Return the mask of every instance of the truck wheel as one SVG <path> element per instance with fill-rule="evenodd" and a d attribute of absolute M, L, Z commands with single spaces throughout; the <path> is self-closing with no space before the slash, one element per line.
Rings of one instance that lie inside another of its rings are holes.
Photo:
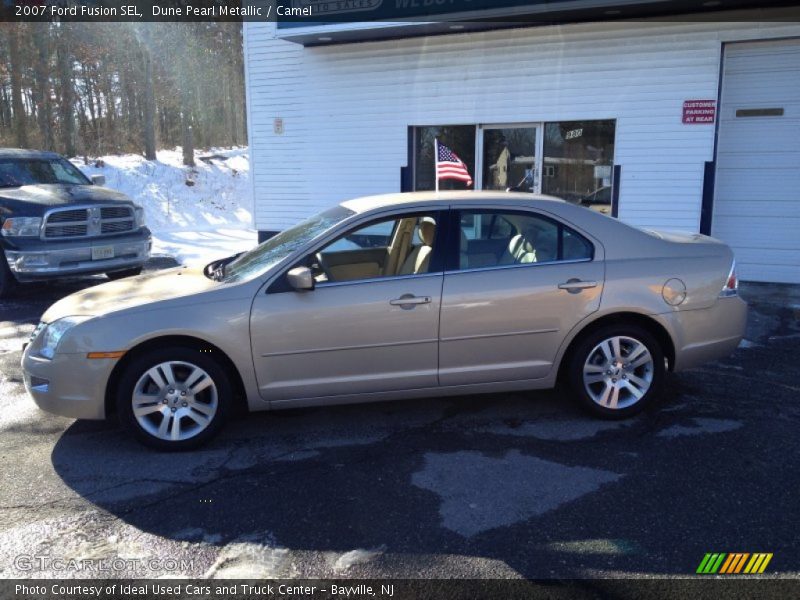
<path fill-rule="evenodd" d="M 137 267 L 119 271 L 107 272 L 106 275 L 111 281 L 139 275 L 142 271 L 142 267 Z"/>
<path fill-rule="evenodd" d="M 140 442 L 155 449 L 169 451 L 194 449 L 207 442 L 217 434 L 226 420 L 232 401 L 233 389 L 227 373 L 212 357 L 195 349 L 177 346 L 165 348 L 136 357 L 125 368 L 116 391 L 118 414 L 123 425 L 130 430 Z"/>
<path fill-rule="evenodd" d="M 17 282 L 10 270 L 4 252 L 0 251 L 0 298 L 6 298 L 10 296 L 16 286 Z"/>

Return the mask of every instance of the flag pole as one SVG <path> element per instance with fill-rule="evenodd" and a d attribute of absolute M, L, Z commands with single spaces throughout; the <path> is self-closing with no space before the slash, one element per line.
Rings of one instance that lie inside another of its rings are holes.
<path fill-rule="evenodd" d="M 438 163 L 438 137 L 435 137 L 434 160 L 435 189 L 435 190 L 438 195 L 439 189 Z"/>

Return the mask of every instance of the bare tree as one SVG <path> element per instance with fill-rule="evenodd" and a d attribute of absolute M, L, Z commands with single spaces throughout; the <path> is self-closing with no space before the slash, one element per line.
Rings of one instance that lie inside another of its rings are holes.
<path fill-rule="evenodd" d="M 52 124 L 53 120 L 52 107 L 52 92 L 50 82 L 51 28 L 50 23 L 34 23 L 34 38 L 37 52 L 35 70 L 35 99 L 38 106 L 38 122 L 42 140 L 42 148 L 52 150 L 54 145 Z"/>
<path fill-rule="evenodd" d="M 74 83 L 73 62 L 71 54 L 70 43 L 71 24 L 60 24 L 58 43 L 58 60 L 60 100 L 61 138 L 62 152 L 70 157 L 76 154 L 75 140 L 74 107 Z"/>
<path fill-rule="evenodd" d="M 22 148 L 27 147 L 28 143 L 27 133 L 26 116 L 23 105 L 22 90 L 22 68 L 20 53 L 20 27 L 12 27 L 10 28 L 9 41 L 9 53 L 11 77 L 11 93 L 14 127 L 17 145 Z"/>
<path fill-rule="evenodd" d="M 246 143 L 241 23 L 102 23 L 63 22 L 59 23 L 0 23 L 0 145 L 19 145 L 58 149 L 67 154 L 101 154 L 109 152 L 142 152 L 150 159 L 155 159 L 158 147 L 186 146 L 186 165 L 194 163 L 194 148 Z"/>

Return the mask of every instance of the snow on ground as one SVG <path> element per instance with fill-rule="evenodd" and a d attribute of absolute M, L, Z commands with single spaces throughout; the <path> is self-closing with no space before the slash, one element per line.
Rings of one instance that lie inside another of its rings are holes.
<path fill-rule="evenodd" d="M 136 154 L 105 156 L 93 159 L 87 164 L 81 159 L 72 160 L 87 176 L 101 174 L 106 177 L 106 186 L 124 193 L 145 209 L 145 219 L 154 236 L 153 255 L 170 255 L 180 262 L 191 265 L 205 264 L 211 260 L 246 250 L 256 245 L 257 235 L 253 228 L 252 210 L 253 202 L 249 176 L 248 148 L 229 148 L 195 152 L 195 167 L 191 168 L 183 166 L 181 148 L 157 151 L 157 160 L 149 161 Z M 201 161 L 200 157 L 213 157 Z"/>

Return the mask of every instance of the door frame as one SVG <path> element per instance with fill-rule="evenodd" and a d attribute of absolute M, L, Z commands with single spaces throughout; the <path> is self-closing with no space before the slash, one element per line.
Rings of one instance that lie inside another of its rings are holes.
<path fill-rule="evenodd" d="M 541 121 L 532 121 L 528 122 L 502 123 L 485 123 L 477 125 L 476 140 L 474 190 L 483 190 L 483 176 L 484 160 L 483 156 L 484 144 L 484 132 L 487 130 L 506 129 L 517 129 L 532 128 L 536 129 L 535 160 L 534 187 L 533 194 L 541 194 L 542 187 L 543 167 L 543 153 L 544 131 L 545 122 Z"/>

